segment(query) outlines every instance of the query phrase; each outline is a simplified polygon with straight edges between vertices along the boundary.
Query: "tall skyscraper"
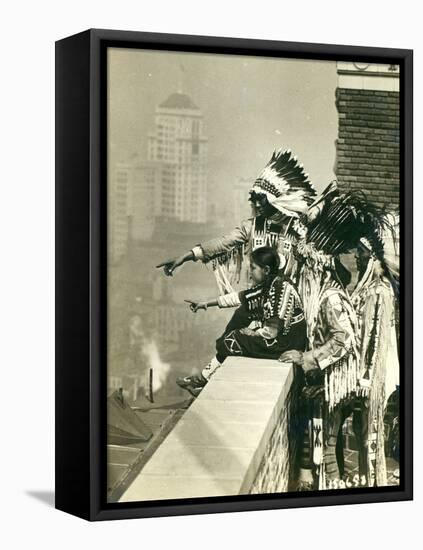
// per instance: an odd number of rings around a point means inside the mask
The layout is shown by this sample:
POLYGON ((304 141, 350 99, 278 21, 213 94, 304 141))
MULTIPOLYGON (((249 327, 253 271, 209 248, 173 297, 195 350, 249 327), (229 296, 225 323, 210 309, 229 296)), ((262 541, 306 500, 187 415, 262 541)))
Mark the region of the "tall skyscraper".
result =
POLYGON ((148 240, 153 232, 155 219, 176 220, 182 222, 205 223, 207 219, 206 171, 207 155, 207 138, 204 134, 202 113, 189 96, 179 91, 172 94, 156 108, 154 129, 148 136, 148 145, 147 160, 139 159, 133 161, 131 203, 132 235, 135 240, 148 240))
POLYGON ((155 117, 155 131, 149 135, 148 146, 148 160, 158 162, 167 165, 168 171, 163 180, 162 191, 162 215, 184 221, 201 223, 206 221, 206 181, 207 139, 203 133, 203 116, 201 112, 189 96, 180 92, 172 94, 162 103, 157 107, 155 117))

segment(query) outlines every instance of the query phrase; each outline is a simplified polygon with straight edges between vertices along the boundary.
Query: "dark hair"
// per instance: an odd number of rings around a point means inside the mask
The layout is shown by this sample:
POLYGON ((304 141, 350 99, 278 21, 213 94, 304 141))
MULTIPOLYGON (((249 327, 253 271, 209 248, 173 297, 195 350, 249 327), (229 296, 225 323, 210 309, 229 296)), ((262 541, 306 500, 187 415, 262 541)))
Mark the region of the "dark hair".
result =
POLYGON ((270 275, 277 276, 280 264, 280 259, 279 255, 275 249, 270 247, 261 247, 254 250, 251 255, 251 260, 255 263, 262 268, 266 267, 270 267, 270 275))
POLYGON ((254 191, 256 190, 251 190, 249 194, 249 201, 254 203, 257 200, 261 200, 265 198, 267 199, 267 195, 264 193, 254 191))
POLYGON ((335 269, 335 275, 345 290, 347 287, 351 282, 352 277, 351 273, 345 266, 338 257, 335 257, 334 263, 335 269))

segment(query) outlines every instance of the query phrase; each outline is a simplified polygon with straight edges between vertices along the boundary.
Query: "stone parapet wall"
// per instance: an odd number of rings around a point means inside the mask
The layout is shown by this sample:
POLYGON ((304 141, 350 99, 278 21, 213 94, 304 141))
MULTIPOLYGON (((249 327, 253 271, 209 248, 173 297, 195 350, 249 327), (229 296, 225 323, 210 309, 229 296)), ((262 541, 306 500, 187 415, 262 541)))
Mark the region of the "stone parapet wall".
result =
POLYGON ((220 496, 228 496, 261 492, 282 492, 287 490, 293 449, 289 444, 288 430, 291 426, 290 394, 294 379, 293 365, 273 361, 234 357, 226 360, 224 366, 218 370, 197 399, 192 404, 175 427, 121 497, 120 502, 220 496))
POLYGON ((266 448, 258 471, 250 492, 254 494, 277 493, 292 490, 292 484, 297 478, 297 455, 301 442, 302 431, 299 410, 300 406, 298 380, 294 379, 286 397, 277 422, 266 448))
POLYGON ((255 479, 251 488, 250 493, 257 494, 284 492, 288 490, 290 474, 289 445, 289 415, 288 406, 282 410, 276 426, 266 448, 264 455, 255 479))

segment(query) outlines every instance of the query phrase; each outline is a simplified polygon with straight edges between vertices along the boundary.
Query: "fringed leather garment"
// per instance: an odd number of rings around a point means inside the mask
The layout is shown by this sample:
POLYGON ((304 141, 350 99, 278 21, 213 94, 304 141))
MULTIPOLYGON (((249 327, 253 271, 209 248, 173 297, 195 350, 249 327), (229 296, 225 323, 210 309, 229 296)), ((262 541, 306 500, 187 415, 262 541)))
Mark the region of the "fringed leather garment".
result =
POLYGON ((384 416, 386 401, 394 389, 399 377, 399 364, 396 344, 395 323, 395 297, 391 284, 382 274, 380 264, 377 260, 370 258, 365 273, 352 295, 352 300, 358 316, 358 329, 360 353, 359 366, 359 379, 357 395, 363 399, 365 405, 368 409, 368 451, 367 478, 369 486, 385 486, 387 482, 386 466, 384 444, 384 416))

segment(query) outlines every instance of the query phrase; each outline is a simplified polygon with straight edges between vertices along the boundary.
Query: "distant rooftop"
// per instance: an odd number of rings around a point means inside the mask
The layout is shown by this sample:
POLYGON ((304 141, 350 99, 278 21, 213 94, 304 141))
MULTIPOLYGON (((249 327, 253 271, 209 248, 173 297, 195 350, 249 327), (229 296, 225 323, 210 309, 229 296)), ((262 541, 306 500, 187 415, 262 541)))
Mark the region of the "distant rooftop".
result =
POLYGON ((173 109, 193 109, 198 110, 198 108, 189 96, 183 93, 177 92, 171 94, 166 100, 159 105, 159 107, 173 109))

